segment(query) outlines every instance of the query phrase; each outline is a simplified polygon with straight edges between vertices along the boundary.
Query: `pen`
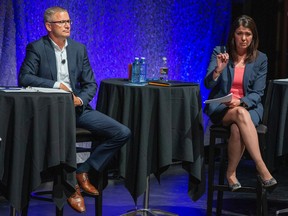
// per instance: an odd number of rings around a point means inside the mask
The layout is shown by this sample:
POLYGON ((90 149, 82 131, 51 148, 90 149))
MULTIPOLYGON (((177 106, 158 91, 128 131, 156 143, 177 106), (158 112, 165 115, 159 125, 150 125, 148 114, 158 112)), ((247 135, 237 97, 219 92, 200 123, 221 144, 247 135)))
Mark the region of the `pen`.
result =
POLYGON ((221 53, 226 53, 226 46, 221 46, 221 53))

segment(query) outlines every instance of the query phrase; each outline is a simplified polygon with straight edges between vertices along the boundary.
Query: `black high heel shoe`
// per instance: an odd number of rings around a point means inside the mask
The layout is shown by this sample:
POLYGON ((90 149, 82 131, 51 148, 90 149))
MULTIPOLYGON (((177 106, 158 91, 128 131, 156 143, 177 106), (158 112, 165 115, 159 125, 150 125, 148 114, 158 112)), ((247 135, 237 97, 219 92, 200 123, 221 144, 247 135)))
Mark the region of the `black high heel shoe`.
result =
POLYGON ((268 180, 263 180, 261 176, 259 175, 258 174, 258 178, 261 183, 263 188, 268 189, 271 191, 275 189, 277 185, 277 183, 276 178, 275 180, 272 176, 272 178, 268 180))

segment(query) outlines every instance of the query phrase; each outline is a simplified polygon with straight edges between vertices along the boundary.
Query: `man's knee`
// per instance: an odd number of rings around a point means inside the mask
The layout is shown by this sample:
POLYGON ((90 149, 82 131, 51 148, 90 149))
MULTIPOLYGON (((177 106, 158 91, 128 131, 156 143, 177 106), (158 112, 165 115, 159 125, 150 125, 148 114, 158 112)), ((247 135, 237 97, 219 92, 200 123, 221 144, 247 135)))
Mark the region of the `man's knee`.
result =
POLYGON ((125 135, 127 140, 130 139, 131 135, 131 130, 127 127, 126 126, 125 135))
POLYGON ((122 138, 120 138, 123 142, 127 142, 131 136, 131 130, 127 127, 123 125, 121 128, 120 132, 119 130, 119 136, 122 138))

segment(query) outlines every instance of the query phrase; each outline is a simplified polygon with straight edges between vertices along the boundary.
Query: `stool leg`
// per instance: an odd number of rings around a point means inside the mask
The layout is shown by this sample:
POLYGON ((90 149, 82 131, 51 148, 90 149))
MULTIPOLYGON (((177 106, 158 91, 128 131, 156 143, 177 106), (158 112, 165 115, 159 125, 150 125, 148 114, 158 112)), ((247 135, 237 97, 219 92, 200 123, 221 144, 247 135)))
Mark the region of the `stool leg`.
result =
POLYGON ((214 162, 215 144, 215 138, 213 134, 211 132, 210 137, 209 154, 208 172, 208 186, 207 203, 207 216, 211 216, 212 215, 213 199, 213 194, 214 190, 213 186, 214 178, 214 162))
POLYGON ((28 214, 29 202, 23 209, 21 213, 21 216, 27 216, 28 214))
POLYGON ((63 208, 59 209, 60 208, 56 207, 56 216, 63 216, 63 208))
POLYGON ((257 201, 257 216, 268 216, 267 201, 267 193, 266 189, 263 188, 261 183, 258 180, 257 182, 256 191, 257 201))
POLYGON ((99 195, 96 197, 95 198, 95 208, 96 206, 95 215, 98 216, 102 216, 102 192, 99 191, 99 195))
POLYGON ((262 194, 262 215, 264 216, 268 216, 268 212, 267 201, 267 192, 265 188, 264 191, 262 194))
POLYGON ((14 207, 10 206, 10 216, 16 216, 16 209, 14 207))
POLYGON ((103 199, 102 195, 102 191, 104 186, 103 185, 104 172, 100 172, 98 176, 98 185, 99 195, 95 197, 95 216, 102 216, 102 199, 103 199))
POLYGON ((257 192, 256 196, 257 208, 257 216, 261 216, 262 214, 262 199, 261 201, 262 197, 262 188, 263 187, 259 186, 258 180, 257 182, 257 187, 256 185, 257 189, 256 188, 257 192))
MULTIPOLYGON (((219 177, 218 179, 219 185, 224 185, 225 171, 226 166, 225 160, 226 162, 226 148, 221 148, 220 159, 219 177)), ((222 190, 218 190, 217 197, 217 204, 216 215, 221 215, 222 211, 223 201, 223 192, 222 190)))
MULTIPOLYGON (((29 205, 25 206, 21 212, 21 216, 27 216, 28 214, 28 206, 29 205)), ((18 215, 15 208, 11 206, 10 207, 10 216, 14 216, 18 215)))

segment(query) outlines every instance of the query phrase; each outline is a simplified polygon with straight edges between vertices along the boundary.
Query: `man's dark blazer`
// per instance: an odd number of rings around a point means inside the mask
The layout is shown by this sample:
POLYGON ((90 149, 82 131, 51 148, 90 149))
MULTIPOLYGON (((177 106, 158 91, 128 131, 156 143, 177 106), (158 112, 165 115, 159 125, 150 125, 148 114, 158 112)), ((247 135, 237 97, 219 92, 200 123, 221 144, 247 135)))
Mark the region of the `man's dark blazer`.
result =
MULTIPOLYGON (((30 86, 52 88, 57 80, 57 69, 55 52, 51 41, 48 36, 45 36, 40 39, 27 45, 25 58, 20 69, 19 78, 19 84, 25 87, 30 86)), ((94 74, 90 65, 86 49, 84 45, 69 38, 67 39, 68 45, 66 48, 67 54, 68 69, 69 73, 71 87, 74 94, 82 99, 83 103, 82 109, 86 108, 91 109, 89 103, 95 95, 97 89, 97 85, 95 81, 94 74)))
MULTIPOLYGON (((258 55, 255 61, 246 64, 244 74, 243 82, 244 96, 241 100, 243 102, 247 105, 248 109, 256 111, 260 118, 262 120, 263 112, 262 97, 264 94, 266 84, 267 66, 268 62, 267 57, 263 52, 258 51, 258 55)), ((226 68, 222 72, 222 73, 216 81, 213 78, 213 72, 217 65, 217 56, 220 52, 220 47, 216 47, 213 52, 211 59, 204 82, 205 86, 209 89, 212 89, 209 96, 209 99, 222 97, 230 93, 230 91, 234 77, 234 63, 230 60, 226 68)), ((216 113, 221 111, 227 107, 223 104, 213 103, 205 105, 205 113, 209 116, 216 113)))

